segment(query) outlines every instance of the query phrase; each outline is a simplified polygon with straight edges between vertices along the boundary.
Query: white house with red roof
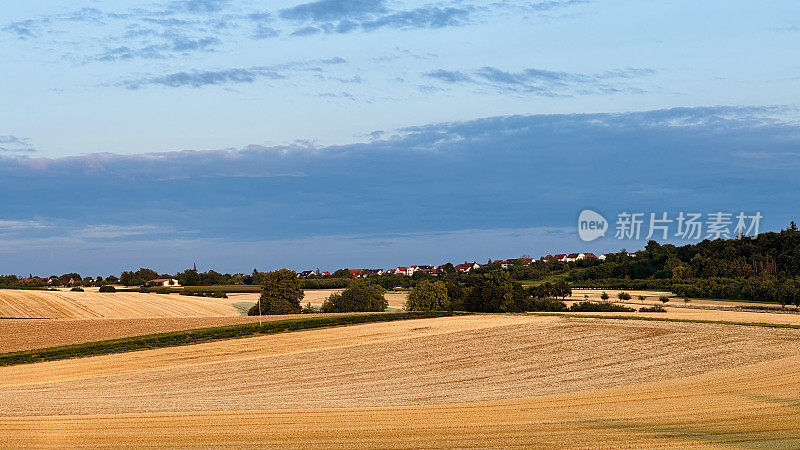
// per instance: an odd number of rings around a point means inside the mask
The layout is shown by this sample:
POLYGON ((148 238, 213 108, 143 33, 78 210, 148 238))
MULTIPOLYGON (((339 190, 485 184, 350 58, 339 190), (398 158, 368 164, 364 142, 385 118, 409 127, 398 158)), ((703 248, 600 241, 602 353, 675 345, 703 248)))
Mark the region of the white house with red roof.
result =
POLYGON ((472 270, 478 269, 482 266, 481 265, 475 262, 471 263, 465 262, 465 263, 454 266, 455 269, 460 272, 468 272, 472 270))

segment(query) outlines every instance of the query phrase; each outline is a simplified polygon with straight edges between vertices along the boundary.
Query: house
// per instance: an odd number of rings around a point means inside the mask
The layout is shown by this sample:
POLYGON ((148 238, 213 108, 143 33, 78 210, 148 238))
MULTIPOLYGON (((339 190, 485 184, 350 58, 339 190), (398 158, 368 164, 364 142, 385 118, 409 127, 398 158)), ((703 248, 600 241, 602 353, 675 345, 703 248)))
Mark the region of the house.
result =
POLYGON ((350 274, 352 278, 357 278, 362 276, 363 274, 364 269, 349 269, 350 274))
POLYGON ((567 256, 566 254, 556 254, 554 257, 555 260, 563 262, 566 262, 567 256))
POLYGON ((181 287, 180 283, 176 279, 172 278, 166 278, 164 279, 157 279, 151 280, 146 283, 146 286, 153 286, 174 287, 181 287))
POLYGON ((521 264, 526 265, 530 265, 534 262, 533 258, 525 257, 522 257, 517 259, 517 261, 521 264))
POLYGON ((331 273, 327 271, 325 271, 320 274, 323 276, 331 276, 331 273))
POLYGON ((605 261, 607 257, 606 256, 605 254, 601 254, 598 258, 599 260, 604 261, 605 261))
POLYGON ((317 274, 313 271, 311 270, 308 270, 298 273, 298 277, 301 278, 307 278, 312 275, 313 275, 317 274))
POLYGON ((598 258, 595 254, 591 253, 585 253, 584 256, 585 259, 598 259, 598 258))
POLYGON ((489 264, 495 264, 500 265, 501 268, 506 269, 511 265, 511 262, 508 260, 498 260, 492 261, 490 260, 489 264))
POLYGON ((475 269, 479 269, 481 266, 475 262, 471 263, 465 262, 465 263, 454 266, 457 271, 462 272, 468 272, 475 269))
POLYGON ((394 274, 399 275, 404 275, 404 276, 408 274, 408 268, 404 266, 398 266, 393 272, 394 274))
POLYGON ((553 255, 549 254, 544 257, 543 258, 544 261, 555 261, 556 259, 553 255))

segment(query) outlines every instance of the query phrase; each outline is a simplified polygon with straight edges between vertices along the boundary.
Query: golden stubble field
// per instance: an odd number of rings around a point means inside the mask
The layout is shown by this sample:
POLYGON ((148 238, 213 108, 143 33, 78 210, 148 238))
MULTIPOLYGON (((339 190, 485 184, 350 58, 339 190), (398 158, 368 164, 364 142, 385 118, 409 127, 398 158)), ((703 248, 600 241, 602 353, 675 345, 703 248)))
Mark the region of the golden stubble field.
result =
MULTIPOLYGON (((112 339, 149 334, 254 322, 260 319, 241 315, 256 302, 260 294, 229 294, 229 299, 222 299, 132 292, 98 293, 96 288, 87 288, 86 292, 15 290, 0 290, 0 352, 10 352, 112 339)), ((341 290, 308 290, 303 303, 318 306, 332 293, 341 290)), ((405 301, 405 294, 387 293, 390 309, 401 309, 405 301)), ((288 318, 285 316, 265 316, 262 320, 274 320, 288 318)))
POLYGON ((0 368, 0 441, 10 446, 32 445, 58 447, 82 445, 229 447, 288 446, 370 447, 495 446, 624 446, 797 447, 800 443, 800 342, 799 330, 721 325, 513 315, 478 315, 332 328, 90 358, 0 368))

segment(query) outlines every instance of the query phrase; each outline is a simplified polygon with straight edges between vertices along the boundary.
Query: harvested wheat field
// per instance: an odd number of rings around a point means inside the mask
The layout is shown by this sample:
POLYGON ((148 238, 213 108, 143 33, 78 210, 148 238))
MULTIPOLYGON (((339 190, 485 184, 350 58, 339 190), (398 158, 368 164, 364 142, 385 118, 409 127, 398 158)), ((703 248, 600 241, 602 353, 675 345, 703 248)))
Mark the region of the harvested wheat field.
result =
POLYGON ((152 294, 121 292, 114 293, 46 291, 30 290, 0 290, 0 317, 5 318, 87 319, 128 318, 148 318, 171 317, 177 318, 198 317, 239 316, 240 312, 230 304, 211 301, 203 298, 174 295, 152 294))
MULTIPOLYGON (((0 328, 3 337, 0 341, 0 353, 28 350, 145 335, 202 328, 258 322, 259 317, 232 316, 228 317, 153 318, 139 319, 69 319, 61 320, 39 319, 0 319, 0 328)), ((289 318, 286 316, 263 316, 262 320, 276 320, 289 318)))
POLYGON ((82 445, 167 446, 330 446, 334 447, 529 446, 768 446, 793 447, 800 444, 800 334, 798 330, 722 325, 556 317, 481 315, 371 324, 308 331, 130 353, 0 368, 0 441, 12 446, 29 445, 60 447, 82 445))

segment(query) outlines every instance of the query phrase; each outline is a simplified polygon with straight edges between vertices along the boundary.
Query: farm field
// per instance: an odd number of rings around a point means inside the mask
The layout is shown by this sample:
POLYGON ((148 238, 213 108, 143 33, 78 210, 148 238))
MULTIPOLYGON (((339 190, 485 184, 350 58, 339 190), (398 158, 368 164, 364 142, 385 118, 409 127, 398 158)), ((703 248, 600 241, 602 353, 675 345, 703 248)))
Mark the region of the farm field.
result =
POLYGON ((114 293, 46 291, 30 290, 0 290, 0 317, 5 318, 87 319, 143 318, 165 318, 239 316, 239 311, 231 305, 219 302, 211 302, 202 298, 183 296, 118 292, 114 293))
MULTIPOLYGON (((119 319, 64 319, 60 320, 38 319, 4 319, 0 320, 3 337, 0 341, 0 353, 12 352, 114 339, 151 334, 202 328, 215 327, 245 323, 258 322, 258 317, 230 316, 226 317, 155 318, 119 319)), ((264 316, 263 321, 283 319, 287 316, 264 316)))
MULTIPOLYGON (((757 307, 762 308, 769 307, 777 309, 782 307, 776 303, 738 301, 705 299, 692 299, 685 305, 682 297, 675 297, 671 292, 661 291, 652 291, 626 290, 626 292, 633 298, 625 303, 629 304, 644 305, 660 304, 659 297, 664 296, 670 297, 669 305, 674 306, 706 306, 736 308, 747 307, 757 307), (644 301, 637 300, 639 295, 647 297, 644 301)), ((586 294, 591 301, 600 301, 602 292, 606 292, 609 296, 611 301, 617 301, 617 295, 623 290, 585 289, 573 289, 572 296, 566 298, 568 300, 581 301, 585 299, 586 294)), ((785 309, 791 311, 797 311, 796 307, 792 305, 787 305, 785 309)))
POLYGON ((588 445, 790 447, 800 445, 800 330, 724 325, 509 315, 477 315, 331 328, 138 352, 0 368, 0 441, 12 446, 29 445, 61 447, 74 445, 183 446, 291 446, 380 447, 522 445, 584 446, 588 445))

